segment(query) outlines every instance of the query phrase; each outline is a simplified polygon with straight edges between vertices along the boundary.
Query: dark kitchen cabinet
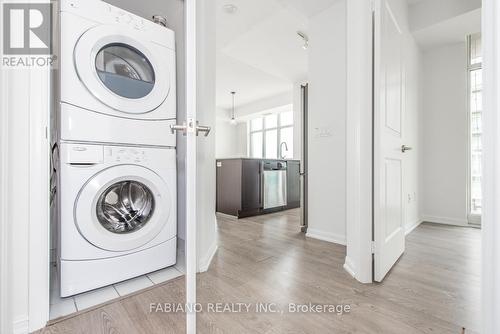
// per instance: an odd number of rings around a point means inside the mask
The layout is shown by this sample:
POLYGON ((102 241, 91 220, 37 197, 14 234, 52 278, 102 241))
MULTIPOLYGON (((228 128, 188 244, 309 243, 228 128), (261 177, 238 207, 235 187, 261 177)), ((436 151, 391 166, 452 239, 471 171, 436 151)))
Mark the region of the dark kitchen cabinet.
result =
POLYGON ((240 218, 300 207, 300 162, 294 160, 286 161, 287 169, 286 184, 287 192, 286 197, 287 201, 287 205, 268 209, 264 209, 263 174, 263 163, 284 162, 280 160, 253 159, 245 158, 239 158, 237 159, 220 159, 216 161, 217 166, 216 207, 217 212, 239 217, 240 218))
POLYGON ((242 163, 242 207, 242 211, 248 212, 252 212, 257 211, 261 209, 263 205, 262 199, 261 168, 262 164, 260 160, 243 160, 242 163))
POLYGON ((257 214, 261 211, 262 207, 261 174, 261 160, 247 159, 223 159, 217 161, 217 199, 216 208, 217 212, 223 213, 239 217, 249 216, 257 214))

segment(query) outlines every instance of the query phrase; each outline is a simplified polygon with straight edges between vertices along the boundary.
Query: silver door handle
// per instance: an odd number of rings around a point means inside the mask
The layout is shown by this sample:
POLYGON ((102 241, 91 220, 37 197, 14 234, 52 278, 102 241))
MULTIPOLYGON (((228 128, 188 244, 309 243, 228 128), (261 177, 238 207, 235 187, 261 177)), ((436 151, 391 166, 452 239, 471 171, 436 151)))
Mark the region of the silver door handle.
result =
POLYGON ((170 128, 171 134, 175 134, 176 131, 181 131, 184 136, 186 136, 187 130, 186 122, 181 125, 170 125, 170 128))
POLYGON ((406 153, 405 152, 413 149, 414 148, 404 145, 402 145, 401 149, 402 153, 406 153))
POLYGON ((211 127, 207 126, 201 126, 197 124, 196 129, 196 135, 198 136, 200 132, 204 132, 204 136, 207 138, 211 131, 211 127))

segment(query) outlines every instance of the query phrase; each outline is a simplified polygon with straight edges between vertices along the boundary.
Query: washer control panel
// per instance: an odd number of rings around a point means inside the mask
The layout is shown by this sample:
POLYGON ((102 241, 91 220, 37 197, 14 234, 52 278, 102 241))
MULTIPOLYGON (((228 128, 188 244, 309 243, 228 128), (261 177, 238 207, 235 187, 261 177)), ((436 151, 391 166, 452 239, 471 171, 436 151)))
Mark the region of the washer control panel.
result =
POLYGON ((106 162, 123 163, 127 164, 128 163, 143 163, 148 161, 147 154, 145 150, 138 148, 109 147, 106 147, 105 152, 106 158, 106 162))

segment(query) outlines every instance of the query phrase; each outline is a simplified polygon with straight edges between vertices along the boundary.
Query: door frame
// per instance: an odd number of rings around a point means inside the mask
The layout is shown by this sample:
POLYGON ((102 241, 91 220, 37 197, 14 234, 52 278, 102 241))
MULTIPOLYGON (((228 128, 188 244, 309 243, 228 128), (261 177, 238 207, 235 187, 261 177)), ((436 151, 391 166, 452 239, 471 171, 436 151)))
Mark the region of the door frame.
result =
MULTIPOLYGON (((196 305, 197 244, 197 173, 196 163, 197 159, 197 149, 196 145, 197 139, 196 126, 197 108, 197 5, 199 0, 185 0, 185 33, 186 39, 185 43, 186 75, 186 126, 187 124, 186 134, 186 211, 186 305, 196 305)), ((186 334, 196 334, 196 312, 190 306, 186 315, 186 334)))
POLYGON ((344 269, 361 283, 372 283, 373 275, 372 247, 373 233, 373 102, 373 67, 374 9, 372 1, 360 0, 348 0, 347 5, 347 57, 347 107, 346 170, 346 221, 349 222, 346 227, 347 248, 344 269))
MULTIPOLYGON (((347 212, 347 255, 344 267, 354 278, 363 283, 371 283, 372 264, 371 260, 372 230, 372 166, 366 162, 372 161, 372 98, 372 50, 373 42, 372 17, 373 2, 364 0, 349 0, 347 6, 348 61, 347 68, 347 116, 347 212)), ((500 326, 500 318, 495 316, 500 308, 500 268, 495 259, 500 258, 500 247, 493 246, 500 237, 500 228, 498 224, 499 210, 495 208, 494 201, 499 201, 495 196, 500 190, 499 173, 492 168, 485 168, 484 183, 490 185, 483 190, 486 203, 483 209, 482 230, 482 315, 483 332, 491 333, 500 326)), ((483 65, 486 75, 485 79, 486 83, 483 97, 485 117, 492 120, 486 123, 484 148, 485 152, 485 167, 490 163, 493 167, 500 160, 498 128, 499 116, 494 113, 500 109, 500 101, 497 97, 500 92, 500 26, 496 19, 500 14, 500 4, 493 0, 483 0, 482 11, 483 20, 482 27, 484 60, 483 65)))
POLYGON ((500 14, 500 4, 495 0, 483 0, 482 14, 483 74, 484 72, 483 109, 484 138, 483 145, 484 152, 483 159, 483 178, 484 184, 483 195, 484 201, 483 205, 482 230, 482 275, 481 279, 482 287, 482 333, 494 333, 500 326, 500 319, 497 314, 500 309, 500 266, 497 260, 500 256, 500 247, 494 245, 500 240, 500 227, 499 223, 500 211, 497 205, 499 199, 500 185, 499 165, 500 161, 500 138, 499 134, 500 120, 498 113, 500 109, 500 100, 498 96, 500 92, 500 26, 497 19, 500 14))
POLYGON ((49 137, 50 91, 50 68, 22 69, 2 70, 1 85, 2 105, 1 164, 1 188, 0 197, 2 210, 1 215, 0 243, 1 247, 0 268, 0 292, 2 296, 0 314, 2 332, 31 332, 45 326, 49 319, 49 266, 50 262, 49 231, 49 154, 50 150, 49 137), (11 170, 17 166, 10 166, 10 158, 15 149, 26 150, 26 160, 30 162, 28 167, 23 167, 27 172, 23 176, 28 180, 26 189, 18 189, 16 195, 21 196, 29 201, 29 210, 26 221, 22 221, 28 233, 23 236, 23 240, 13 240, 9 222, 12 212, 10 205, 12 196, 10 183, 17 181, 12 179, 11 170), (26 266, 26 277, 20 277, 18 281, 26 281, 28 285, 23 288, 28 290, 27 304, 22 304, 25 314, 13 315, 10 306, 14 300, 13 290, 12 265, 13 261, 22 261, 26 266), (24 146, 13 149, 13 136, 21 136, 25 134, 9 132, 9 124, 16 123, 28 130, 27 137, 22 138, 24 146), (16 109, 16 112, 10 112, 14 100, 22 97, 14 95, 20 90, 28 92, 28 100, 23 110, 16 109), (26 258, 14 259, 15 254, 12 249, 14 241, 23 246, 26 258))
POLYGON ((9 117, 7 112, 8 108, 7 91, 6 87, 8 82, 6 76, 6 71, 0 69, 0 131, 0 222, 0 332, 4 333, 8 333, 12 324, 9 308, 9 296, 10 286, 9 271, 10 254, 8 245, 9 239, 8 240, 9 231, 6 222, 8 218, 8 204, 7 206, 8 193, 6 185, 8 181, 8 164, 7 166, 9 148, 8 141, 8 121, 9 117))

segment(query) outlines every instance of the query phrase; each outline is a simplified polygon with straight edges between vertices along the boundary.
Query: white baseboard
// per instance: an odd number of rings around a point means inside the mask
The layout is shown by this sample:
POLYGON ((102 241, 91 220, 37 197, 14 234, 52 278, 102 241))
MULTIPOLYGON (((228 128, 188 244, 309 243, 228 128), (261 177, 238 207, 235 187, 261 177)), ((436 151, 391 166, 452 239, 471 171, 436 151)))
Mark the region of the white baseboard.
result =
POLYGON ((465 227, 463 226, 469 226, 467 219, 460 219, 444 217, 440 217, 427 215, 423 215, 421 220, 424 222, 434 223, 448 225, 465 227))
POLYGON ((344 265, 343 266, 344 269, 354 278, 356 278, 355 269, 354 264, 353 266, 352 260, 348 257, 346 256, 344 265))
POLYGON ((216 216, 226 217, 227 218, 238 219, 238 217, 236 216, 231 215, 219 212, 216 212, 216 216))
POLYGON ((217 241, 214 241, 214 242, 210 247, 207 253, 204 257, 200 259, 199 264, 199 271, 200 273, 208 271, 208 270, 213 259, 218 249, 217 241))
POLYGON ((316 239, 333 243, 342 245, 346 246, 346 236, 344 235, 340 235, 336 234, 308 228, 306 235, 306 237, 316 239))
POLYGON ((15 319, 13 325, 13 333, 16 334, 25 334, 29 333, 29 320, 28 316, 20 316, 15 319))
POLYGON ((410 224, 405 226, 405 235, 408 235, 420 225, 423 221, 424 220, 418 219, 417 220, 410 224))

